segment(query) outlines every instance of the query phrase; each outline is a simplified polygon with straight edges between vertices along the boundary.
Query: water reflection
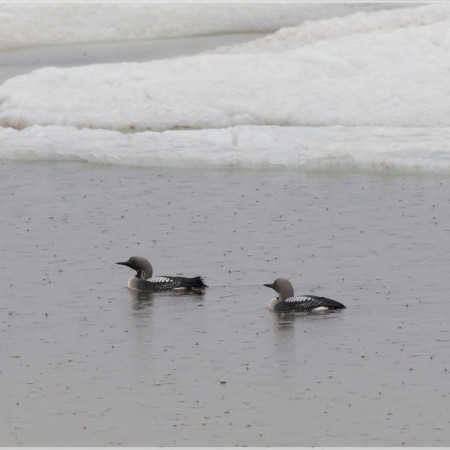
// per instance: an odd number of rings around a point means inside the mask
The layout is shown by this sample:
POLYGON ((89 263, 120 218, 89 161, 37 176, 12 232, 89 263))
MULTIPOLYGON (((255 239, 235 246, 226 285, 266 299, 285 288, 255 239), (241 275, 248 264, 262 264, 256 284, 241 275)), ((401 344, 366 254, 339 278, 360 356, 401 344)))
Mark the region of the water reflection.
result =
POLYGON ((148 308, 148 307, 153 305, 154 292, 144 291, 135 291, 129 290, 130 297, 133 301, 133 308, 136 310, 142 310, 148 308))
POLYGON ((133 308, 136 310, 142 310, 152 306, 155 298, 164 297, 169 297, 174 298, 181 297, 185 297, 190 300, 197 301, 202 301, 204 296, 204 292, 200 291, 166 291, 162 292, 142 291, 137 291, 129 290, 130 298, 133 302, 133 308))
POLYGON ((337 316, 334 314, 339 314, 342 312, 340 311, 329 310, 327 311, 301 312, 282 312, 274 313, 276 320, 277 330, 288 330, 293 328, 295 323, 295 319, 302 320, 306 320, 309 322, 315 320, 319 320, 330 319, 337 316))
POLYGON ((277 329, 281 331, 285 330, 289 330, 293 328, 294 322, 296 315, 295 313, 279 313, 277 314, 276 315, 277 325, 277 329))

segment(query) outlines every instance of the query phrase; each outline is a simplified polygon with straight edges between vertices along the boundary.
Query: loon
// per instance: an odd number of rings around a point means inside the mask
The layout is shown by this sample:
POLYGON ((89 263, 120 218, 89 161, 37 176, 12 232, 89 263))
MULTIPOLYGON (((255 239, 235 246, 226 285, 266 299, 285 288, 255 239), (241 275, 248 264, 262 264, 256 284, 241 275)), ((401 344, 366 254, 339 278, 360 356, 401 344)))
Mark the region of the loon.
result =
POLYGON ((274 289, 279 295, 271 301, 269 305, 270 310, 282 312, 304 312, 339 309, 346 308, 343 304, 331 299, 312 295, 294 296, 294 290, 292 284, 286 279, 278 278, 271 284, 264 284, 264 286, 274 289))
POLYGON ((152 277, 153 273, 153 269, 149 261, 143 257, 133 256, 124 262, 117 262, 116 264, 127 266, 137 271, 136 275, 130 278, 128 282, 128 288, 137 291, 151 291, 151 292, 172 290, 174 289, 197 290, 201 290, 207 287, 204 283, 202 277, 196 277, 190 278, 174 276, 164 276, 152 277))

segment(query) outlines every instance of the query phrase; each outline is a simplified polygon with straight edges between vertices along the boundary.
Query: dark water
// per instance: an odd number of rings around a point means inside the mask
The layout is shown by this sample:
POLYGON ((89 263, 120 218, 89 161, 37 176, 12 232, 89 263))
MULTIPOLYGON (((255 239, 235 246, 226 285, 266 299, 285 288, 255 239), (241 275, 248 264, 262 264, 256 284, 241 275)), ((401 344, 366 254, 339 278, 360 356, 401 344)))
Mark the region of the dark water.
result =
POLYGON ((304 174, 286 171, 210 171, 119 168, 73 163, 4 163, 0 163, 1 246, 0 367, 0 433, 2 445, 125 446, 288 446, 443 446, 449 443, 450 349, 449 313, 450 216, 448 178, 357 174, 304 174), (159 294, 152 297, 132 295, 125 286, 132 271, 113 263, 138 254, 150 258, 157 275, 203 275, 209 288, 204 295, 159 294), (346 311, 278 317, 266 308, 274 293, 261 285, 279 276, 291 279, 297 292, 329 296, 347 305, 346 311))

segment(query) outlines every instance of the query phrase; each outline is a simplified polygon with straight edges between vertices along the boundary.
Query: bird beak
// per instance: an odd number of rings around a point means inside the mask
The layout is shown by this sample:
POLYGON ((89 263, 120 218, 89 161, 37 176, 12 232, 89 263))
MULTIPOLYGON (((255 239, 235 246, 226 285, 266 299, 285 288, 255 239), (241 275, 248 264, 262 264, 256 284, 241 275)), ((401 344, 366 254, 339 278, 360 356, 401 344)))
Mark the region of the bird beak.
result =
POLYGON ((263 284, 263 286, 268 287, 274 289, 274 288, 273 284, 263 284))
POLYGON ((115 264, 127 266, 129 267, 128 263, 126 262, 118 262, 115 264))

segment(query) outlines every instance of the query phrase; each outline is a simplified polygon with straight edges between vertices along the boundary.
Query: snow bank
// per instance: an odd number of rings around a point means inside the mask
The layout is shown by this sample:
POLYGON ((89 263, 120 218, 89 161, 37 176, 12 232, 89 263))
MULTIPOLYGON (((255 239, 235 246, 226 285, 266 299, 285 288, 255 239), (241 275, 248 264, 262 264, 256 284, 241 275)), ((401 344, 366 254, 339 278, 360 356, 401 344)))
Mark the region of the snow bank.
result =
MULTIPOLYGON (((66 68, 45 68, 9 80, 0 87, 0 125, 19 129, 33 125, 53 125, 124 130, 151 130, 219 128, 241 125, 324 126, 353 126, 442 127, 450 125, 450 92, 447 85, 450 75, 450 8, 445 5, 433 5, 428 7, 385 12, 383 24, 389 19, 391 24, 388 28, 371 26, 380 13, 359 13, 353 19, 360 31, 343 37, 315 40, 310 44, 275 52, 210 54, 144 63, 128 63, 66 68), (422 24, 424 16, 430 17, 427 24, 422 24), (399 27, 392 26, 397 20, 399 27)), ((329 36, 333 36, 349 18, 326 20, 329 36)), ((282 42, 289 42, 282 33, 282 42)))
POLYGON ((50 66, 9 80, 0 87, 0 159, 79 160, 95 163, 142 166, 189 167, 236 167, 250 169, 283 168, 307 170, 338 170, 402 171, 418 173, 450 173, 450 89, 450 6, 443 4, 433 4, 428 6, 369 13, 359 13, 345 17, 305 23, 298 27, 281 30, 272 36, 249 43, 195 56, 141 63, 95 65, 62 69, 50 66))
POLYGON ((0 129, 0 159, 30 160, 79 161, 103 164, 146 167, 217 168, 264 169, 277 168, 314 171, 360 171, 450 174, 450 128, 421 128, 413 129, 404 128, 288 127, 267 126, 257 127, 246 126, 215 130, 148 132, 126 134, 115 131, 78 129, 65 127, 44 127, 35 126, 22 130, 0 129))
POLYGON ((225 33, 248 32, 272 32, 284 26, 297 25, 305 20, 315 20, 336 15, 343 15, 362 9, 369 11, 390 6, 391 5, 325 4, 314 5, 289 3, 273 5, 269 4, 166 4, 132 3, 11 3, 0 4, 0 50, 47 45, 163 38, 225 33))

